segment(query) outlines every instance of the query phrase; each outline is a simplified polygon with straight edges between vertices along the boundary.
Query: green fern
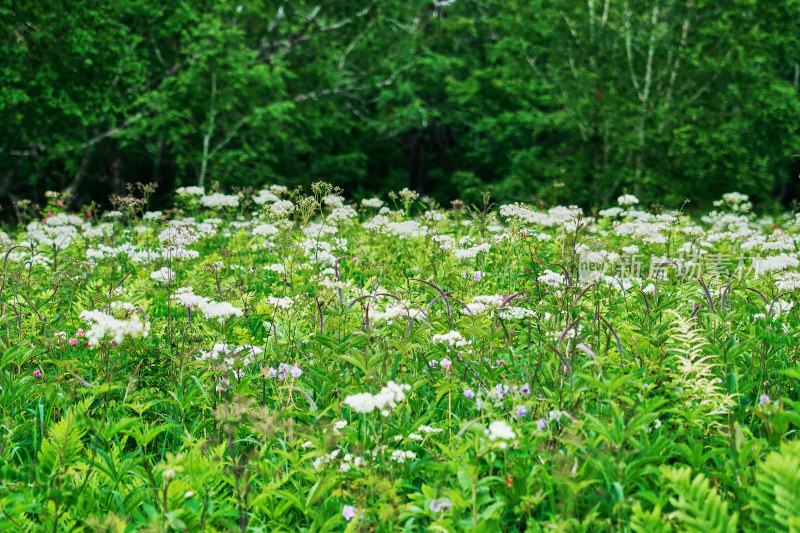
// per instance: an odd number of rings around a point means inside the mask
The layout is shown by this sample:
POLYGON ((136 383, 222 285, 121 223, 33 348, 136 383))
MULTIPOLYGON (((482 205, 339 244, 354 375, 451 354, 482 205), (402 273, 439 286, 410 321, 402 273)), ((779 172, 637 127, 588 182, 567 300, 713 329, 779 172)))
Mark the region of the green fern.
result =
POLYGON ((67 411, 60 421, 51 427, 47 437, 42 443, 38 456, 39 463, 42 469, 49 474, 60 470, 64 470, 79 456, 83 449, 82 439, 86 431, 77 426, 76 413, 85 413, 91 404, 92 398, 87 398, 67 411))
POLYGON ((724 501, 704 475, 699 474, 692 479, 690 467, 663 468, 664 475, 669 481, 670 488, 676 495, 669 500, 677 509, 669 516, 678 523, 680 531, 703 533, 733 533, 737 532, 738 513, 729 511, 729 503, 724 501))
POLYGON ((780 532, 800 532, 800 482, 800 442, 794 441, 783 444, 779 452, 771 452, 759 467, 755 484, 752 488, 752 503, 754 508, 753 521, 766 530, 780 532))
POLYGON ((695 319, 686 319, 674 311, 670 311, 674 317, 673 324, 671 330, 672 342, 671 350, 678 364, 677 369, 679 376, 676 383, 686 396, 687 405, 693 404, 711 408, 708 414, 712 415, 726 413, 733 404, 733 396, 726 393, 718 386, 718 381, 712 370, 719 365, 712 362, 712 357, 704 354, 704 348, 709 344, 695 327, 695 319))
POLYGON ((658 504, 651 511, 645 511, 640 502, 636 501, 633 505, 630 521, 630 528, 635 533, 671 533, 673 529, 671 524, 665 521, 661 508, 658 504))

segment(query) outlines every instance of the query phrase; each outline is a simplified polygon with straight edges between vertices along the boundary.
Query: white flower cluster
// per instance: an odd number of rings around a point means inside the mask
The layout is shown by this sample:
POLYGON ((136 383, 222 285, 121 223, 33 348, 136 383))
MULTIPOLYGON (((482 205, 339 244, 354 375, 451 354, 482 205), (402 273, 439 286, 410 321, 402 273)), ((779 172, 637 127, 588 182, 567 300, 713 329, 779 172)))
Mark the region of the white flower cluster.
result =
POLYGON ((396 235, 402 239, 410 237, 415 237, 427 235, 427 227, 423 226, 418 222, 413 220, 407 220, 407 221, 387 223, 385 228, 387 232, 396 235))
POLYGON ((138 315, 133 315, 129 320, 123 320, 115 318, 99 310, 85 310, 80 313, 80 318, 89 324, 89 328, 86 332, 85 335, 90 344, 97 345, 104 337, 109 337, 118 343, 122 342, 126 336, 135 337, 148 335, 150 330, 150 321, 143 322, 138 315))
POLYGON ((227 302, 217 302, 209 298, 194 294, 192 287, 182 287, 177 290, 172 298, 188 309, 200 311, 209 319, 216 318, 221 322, 232 316, 242 316, 242 309, 234 306, 227 302))
POLYGON ((605 209, 599 211, 598 214, 601 217, 615 217, 620 215, 625 212, 622 208, 618 207, 613 207, 605 209))
POLYGON ((333 209, 325 220, 331 223, 343 223, 350 222, 357 217, 357 212, 353 207, 349 206, 341 206, 333 209))
POLYGON ((447 218, 447 214, 440 211, 430 210, 426 210, 422 216, 422 218, 436 222, 437 221, 441 221, 447 218))
POLYGON ((259 205, 263 205, 267 203, 271 203, 279 201, 279 197, 271 191, 265 189, 258 192, 259 193, 252 198, 254 202, 259 205))
POLYGON ((625 222, 615 225, 615 233, 621 236, 626 236, 630 235, 634 238, 638 239, 647 244, 664 244, 668 241, 666 233, 669 228, 667 221, 647 221, 639 219, 632 222, 625 222))
POLYGON ((199 257, 199 252, 186 248, 187 245, 197 240, 198 237, 196 232, 193 228, 182 225, 171 225, 160 232, 159 239, 162 243, 163 249, 163 258, 170 260, 192 259, 199 257))
POLYGON ((336 256, 331 253, 333 248, 331 243, 314 239, 309 239, 298 244, 303 249, 306 256, 312 264, 316 264, 333 266, 336 261, 336 256))
POLYGON ((294 303, 294 299, 291 297, 285 297, 281 298, 270 296, 267 298, 269 305, 277 309, 281 309, 286 310, 291 309, 294 303))
POLYGON ((415 452, 411 451, 396 450, 392 452, 391 457, 392 460, 399 463, 404 463, 408 460, 415 459, 417 456, 415 452))
POLYGON ((386 306, 384 312, 376 311, 369 315, 373 322, 380 322, 385 321, 388 323, 392 323, 394 319, 402 317, 414 320, 421 320, 427 318, 427 314, 422 310, 411 307, 410 304, 402 303, 391 303, 386 306))
POLYGON ((502 295, 496 294, 494 295, 478 295, 473 297, 473 302, 466 304, 467 309, 461 308, 462 314, 466 314, 471 316, 475 316, 483 314, 489 311, 494 312, 504 301, 506 297, 502 295))
POLYGON ((154 261, 160 258, 161 254, 157 251, 149 249, 145 250, 136 249, 131 243, 123 243, 115 247, 100 244, 96 247, 87 249, 86 254, 86 258, 101 260, 107 258, 115 258, 119 255, 124 254, 134 263, 145 263, 154 261))
POLYGON ((470 344, 458 331, 453 330, 445 334, 437 334, 432 337, 432 342, 437 343, 441 343, 446 344, 450 347, 459 347, 466 346, 470 344))
POLYGON ((170 247, 183 247, 196 241, 198 238, 196 231, 192 228, 185 225, 170 225, 161 231, 158 238, 162 243, 162 245, 170 247))
POLYGON ((169 268, 165 266, 158 270, 151 273, 149 277, 158 283, 168 283, 172 282, 175 278, 175 272, 169 268))
POLYGON ((791 291, 800 289, 800 273, 796 272, 786 272, 775 275, 776 283, 776 288, 781 291, 791 291))
POLYGON ((291 201, 287 200, 278 200, 271 205, 269 209, 269 215, 274 218, 282 218, 286 217, 292 213, 295 209, 295 205, 291 201))
POLYGON ((325 196, 321 199, 323 204, 330 207, 336 208, 340 208, 344 206, 344 197, 335 194, 331 194, 325 196))
POLYGON ((523 319, 535 316, 535 312, 529 309, 517 306, 506 306, 500 310, 499 315, 502 318, 506 320, 517 319, 523 319))
POLYGON ((318 238, 324 235, 330 235, 335 234, 339 232, 339 228, 336 226, 331 224, 317 223, 311 222, 302 230, 305 235, 309 237, 318 238))
MULTIPOLYGON (((244 369, 254 363, 257 355, 263 352, 261 348, 254 346, 246 345, 238 346, 216 343, 209 351, 201 350, 197 356, 197 361, 209 361, 217 364, 220 370, 225 372, 232 371, 237 379, 241 379, 244 374, 244 369)), ((226 376, 223 376, 224 384, 227 385, 226 376)))
POLYGON ((276 235, 279 233, 279 229, 273 225, 264 223, 254 227, 252 230, 252 234, 255 236, 263 236, 268 237, 276 235))
POLYGON ((29 238, 36 241, 40 246, 47 246, 59 249, 63 249, 68 247, 73 238, 77 236, 78 232, 77 228, 73 225, 67 224, 62 225, 44 224, 37 222, 32 222, 26 227, 26 231, 29 238))
POLYGON ((546 268, 543 273, 537 278, 540 283, 554 287, 558 288, 563 286, 567 284, 566 275, 554 272, 546 268))
POLYGON ((548 225, 546 224, 548 217, 546 214, 536 211, 523 204, 516 203, 501 206, 499 210, 500 215, 515 222, 520 223, 548 225))
POLYGON ((176 193, 180 196, 184 197, 189 196, 204 196, 205 192, 203 187, 190 186, 188 187, 181 187, 176 190, 176 193))
POLYGON ((365 207, 369 207, 378 209, 383 206, 384 202, 378 198, 373 198, 369 199, 363 199, 360 204, 365 207))
POLYGON ((757 278, 761 275, 769 272, 787 270, 785 269, 797 267, 800 263, 795 255, 783 254, 778 254, 780 255, 753 260, 752 266, 757 278))
POLYGON ((237 195, 227 195, 220 193, 214 193, 210 195, 205 195, 201 197, 201 202, 203 206, 210 208, 214 208, 237 207, 239 204, 239 199, 237 195))
POLYGON ((628 206, 638 204, 640 200, 636 196, 627 194, 620 196, 617 200, 619 205, 624 206, 628 206))
POLYGON ((730 193, 723 194, 722 199, 714 202, 714 206, 722 206, 727 203, 731 210, 734 211, 747 212, 752 208, 752 204, 749 200, 749 196, 738 192, 732 192, 730 193))
POLYGON ((450 251, 455 248, 456 242, 453 237, 448 235, 440 234, 432 237, 432 240, 439 245, 440 250, 445 251, 450 251))
POLYGON ((362 413, 370 413, 378 408, 384 416, 388 416, 390 408, 394 408, 397 404, 405 399, 405 391, 410 390, 411 386, 397 384, 390 380, 381 390, 378 394, 362 393, 349 396, 342 402, 357 412, 362 413))
POLYGON ((286 271, 284 265, 278 263, 264 266, 264 269, 273 272, 281 274, 284 274, 286 271))
POLYGON ((460 260, 474 259, 480 253, 484 253, 489 251, 492 246, 488 243, 483 243, 478 245, 467 248, 463 248, 455 249, 454 252, 455 257, 460 260))
POLYGON ((487 432, 488 436, 491 441, 500 440, 499 447, 503 449, 507 447, 505 440, 510 440, 515 438, 515 433, 512 427, 506 422, 501 420, 490 423, 487 432))

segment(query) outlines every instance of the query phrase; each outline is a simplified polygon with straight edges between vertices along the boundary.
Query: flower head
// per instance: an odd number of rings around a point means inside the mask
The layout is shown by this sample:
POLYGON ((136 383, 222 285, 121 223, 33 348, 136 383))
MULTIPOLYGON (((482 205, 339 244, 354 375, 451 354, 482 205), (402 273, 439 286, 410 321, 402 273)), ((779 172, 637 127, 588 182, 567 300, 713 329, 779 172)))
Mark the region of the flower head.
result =
POLYGON ((432 512, 437 513, 442 511, 446 511, 452 508, 452 504, 448 498, 443 498, 438 500, 435 499, 430 502, 429 508, 432 512))
POLYGON ((345 505, 342 509, 342 516, 348 521, 355 517, 356 512, 356 508, 353 506, 349 505, 345 505))

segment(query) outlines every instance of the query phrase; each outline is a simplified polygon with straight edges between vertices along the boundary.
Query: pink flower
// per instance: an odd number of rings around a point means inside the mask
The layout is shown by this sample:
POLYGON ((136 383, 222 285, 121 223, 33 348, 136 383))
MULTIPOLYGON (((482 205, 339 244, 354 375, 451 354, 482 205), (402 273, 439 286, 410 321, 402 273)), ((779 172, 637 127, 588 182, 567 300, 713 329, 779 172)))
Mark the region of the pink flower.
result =
POLYGON ((78 339, 76 338, 72 338, 69 340, 69 344, 73 346, 77 345, 78 343, 78 339))
POLYGON ((117 346, 116 342, 113 339, 109 341, 111 348, 116 348, 117 346))
POLYGON ((85 331, 81 328, 79 328, 76 333, 76 336, 81 337, 82 337, 85 335, 85 331))
POLYGON ((41 371, 38 369, 33 372, 34 377, 38 378, 41 377, 41 371))
POLYGON ((60 206, 63 206, 64 204, 62 200, 57 200, 57 204, 60 206))
POLYGON ((361 263, 360 262, 360 259, 357 257, 353 257, 352 260, 357 264, 361 263))

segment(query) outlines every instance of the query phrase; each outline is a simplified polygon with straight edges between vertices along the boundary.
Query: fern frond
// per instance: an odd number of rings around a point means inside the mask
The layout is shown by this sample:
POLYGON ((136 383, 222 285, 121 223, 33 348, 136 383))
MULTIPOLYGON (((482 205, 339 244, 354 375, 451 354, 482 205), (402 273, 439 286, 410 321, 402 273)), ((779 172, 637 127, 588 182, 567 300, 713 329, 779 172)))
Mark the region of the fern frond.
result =
POLYGON ((728 502, 724 501, 712 486, 709 480, 701 474, 691 478, 691 469, 688 467, 664 468, 665 477, 669 480, 670 487, 676 494, 669 501, 678 509, 670 514, 671 518, 679 523, 683 531, 702 533, 737 533, 738 513, 729 511, 728 502))
POLYGON ((42 443, 38 456, 39 463, 42 469, 49 474, 60 470, 64 470, 79 456, 83 449, 82 439, 86 431, 77 425, 76 413, 85 413, 91 403, 92 399, 88 398, 68 410, 61 420, 51 427, 46 439, 42 443))
POLYGON ((759 465, 759 470, 756 476, 756 483, 751 489, 752 503, 754 507, 753 521, 768 530, 781 532, 800 531, 797 526, 800 525, 800 442, 795 441, 784 444, 779 451, 768 454, 764 462, 759 465))
POLYGON ((687 397, 687 403, 695 402, 700 405, 708 405, 713 407, 709 414, 721 414, 726 412, 733 403, 733 396, 721 390, 718 384, 721 380, 715 377, 713 370, 719 365, 713 362, 713 357, 704 353, 704 349, 709 343, 695 327, 695 320, 686 318, 674 311, 670 311, 674 316, 671 333, 672 339, 670 350, 675 358, 679 375, 677 380, 679 388, 684 391, 687 397))

